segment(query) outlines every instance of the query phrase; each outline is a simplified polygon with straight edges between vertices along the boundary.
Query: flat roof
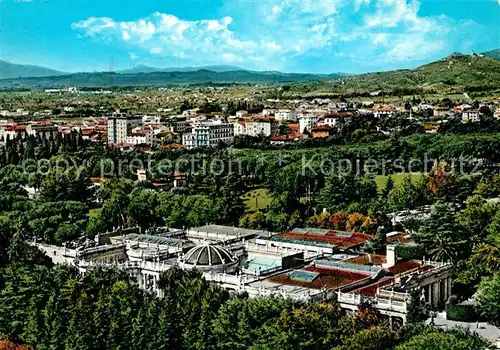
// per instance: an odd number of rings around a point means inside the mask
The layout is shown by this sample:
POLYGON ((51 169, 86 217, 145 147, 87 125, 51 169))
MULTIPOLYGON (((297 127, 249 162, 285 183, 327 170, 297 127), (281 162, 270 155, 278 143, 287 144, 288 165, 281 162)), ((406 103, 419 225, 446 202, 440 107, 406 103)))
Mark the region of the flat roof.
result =
POLYGON ((300 286, 315 289, 320 289, 324 288, 331 289, 337 289, 362 280, 370 278, 369 274, 338 269, 334 269, 311 266, 304 267, 305 268, 270 277, 268 280, 273 282, 282 284, 300 286))
POLYGON ((134 241, 142 243, 146 243, 159 245, 163 245, 177 247, 185 247, 190 245, 194 246, 193 243, 185 240, 168 237, 160 236, 156 235, 136 234, 130 234, 123 236, 123 241, 134 241))
POLYGON ((215 234, 220 234, 237 237, 255 235, 263 234, 263 230, 255 230, 236 227, 227 226, 219 225, 206 225, 204 226, 192 228, 188 230, 188 234, 202 233, 215 234))
POLYGON ((267 240, 270 241, 288 243, 304 245, 305 245, 328 248, 335 248, 336 246, 337 245, 325 242, 321 242, 310 240, 296 239, 285 237, 284 238, 282 234, 278 236, 264 237, 259 237, 259 239, 267 240))
POLYGON ((380 280, 376 282, 355 290, 351 293, 360 294, 364 296, 375 296, 378 288, 386 286, 391 284, 395 281, 394 277, 385 276, 387 277, 384 277, 380 280))
POLYGON ((382 264, 386 263, 386 257, 385 255, 373 254, 365 254, 357 257, 356 257, 346 260, 346 262, 362 265, 370 266, 377 265, 381 266, 382 264))
POLYGON ((370 240, 373 236, 368 234, 357 232, 352 232, 329 230, 305 228, 296 228, 291 231, 280 235, 283 238, 302 240, 309 241, 329 243, 344 248, 351 248, 362 244, 370 240))

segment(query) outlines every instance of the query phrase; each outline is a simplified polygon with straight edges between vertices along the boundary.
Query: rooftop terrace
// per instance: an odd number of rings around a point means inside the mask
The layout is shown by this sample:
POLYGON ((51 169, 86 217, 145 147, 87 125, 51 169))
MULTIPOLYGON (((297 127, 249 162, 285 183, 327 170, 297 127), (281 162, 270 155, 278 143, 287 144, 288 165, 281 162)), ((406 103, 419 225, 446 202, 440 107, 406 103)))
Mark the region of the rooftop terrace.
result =
POLYGON ((268 280, 272 282, 289 285, 292 285, 317 289, 327 288, 328 289, 337 289, 362 280, 370 278, 369 274, 360 273, 352 271, 337 269, 324 268, 312 266, 308 266, 300 270, 296 270, 282 274, 270 277, 268 280))
POLYGON ((372 235, 356 232, 350 232, 329 230, 310 228, 296 228, 279 236, 283 238, 294 239, 298 240, 319 242, 332 244, 342 248, 349 248, 361 245, 371 239, 372 235))

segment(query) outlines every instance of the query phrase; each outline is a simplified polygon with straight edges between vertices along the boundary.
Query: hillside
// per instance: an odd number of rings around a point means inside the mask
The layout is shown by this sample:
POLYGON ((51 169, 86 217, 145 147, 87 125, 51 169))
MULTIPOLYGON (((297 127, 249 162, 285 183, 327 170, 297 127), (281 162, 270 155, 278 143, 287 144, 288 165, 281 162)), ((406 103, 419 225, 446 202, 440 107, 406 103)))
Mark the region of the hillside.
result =
POLYGON ((24 77, 39 77, 59 75, 64 73, 48 68, 39 66, 31 65, 27 65, 15 64, 0 60, 0 79, 6 79, 24 77))
POLYGON ((369 91, 384 90, 388 91, 396 89, 413 89, 417 88, 443 90, 450 89, 463 90, 464 88, 492 90, 500 89, 500 61, 494 60, 490 58, 473 55, 468 55, 454 54, 444 59, 421 66, 415 69, 390 71, 357 75, 329 80, 325 82, 325 87, 350 91, 369 91))
MULTIPOLYGON (((277 83, 281 84, 300 83, 295 91, 302 92, 302 85, 308 91, 351 93, 365 93, 382 90, 396 94, 406 89, 408 93, 418 93, 418 91, 456 92, 471 91, 500 91, 500 61, 491 58, 478 55, 471 55, 453 54, 441 60, 424 65, 414 69, 352 75, 334 74, 330 75, 285 73, 272 71, 264 72, 241 70, 224 70, 235 68, 230 66, 217 66, 211 67, 220 71, 205 69, 190 70, 194 67, 183 67, 184 71, 150 71, 158 68, 143 66, 139 66, 129 71, 116 72, 84 73, 64 74, 54 71, 56 75, 48 76, 13 78, 0 80, 0 88, 39 88, 73 86, 90 87, 121 86, 158 86, 174 84, 235 83, 264 83, 268 84, 277 83)), ((24 70, 24 74, 44 74, 43 67, 36 67, 43 71, 37 71, 24 70)), ((492 58, 497 50, 489 53, 492 58)))
POLYGON ((209 70, 217 73, 233 71, 245 70, 237 66, 223 65, 204 66, 196 67, 192 66, 161 68, 153 67, 145 65, 139 65, 133 68, 118 71, 115 73, 126 74, 142 73, 165 72, 191 72, 199 70, 209 70))
POLYGON ((500 60, 500 49, 495 49, 497 50, 493 50, 481 53, 485 56, 496 60, 500 60))
POLYGON ((312 74, 303 74, 271 72, 256 72, 239 70, 219 73, 204 69, 190 72, 162 72, 123 74, 110 72, 92 73, 80 73, 48 77, 7 79, 0 81, 0 88, 19 88, 36 87, 43 88, 50 87, 73 86, 97 87, 108 86, 133 86, 183 84, 220 83, 289 83, 305 81, 317 80, 325 76, 312 74))

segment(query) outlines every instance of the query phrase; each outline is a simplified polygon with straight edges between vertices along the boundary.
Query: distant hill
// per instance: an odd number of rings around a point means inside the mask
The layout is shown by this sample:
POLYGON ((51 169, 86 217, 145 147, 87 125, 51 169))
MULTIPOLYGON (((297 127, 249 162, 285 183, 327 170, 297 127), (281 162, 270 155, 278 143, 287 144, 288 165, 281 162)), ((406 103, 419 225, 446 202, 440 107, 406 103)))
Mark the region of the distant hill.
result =
POLYGON ((204 69, 182 72, 177 71, 173 72, 129 73, 123 74, 111 72, 89 73, 80 73, 61 75, 46 77, 37 77, 10 79, 0 80, 0 88, 25 88, 40 87, 38 88, 73 86, 88 87, 121 86, 154 86, 174 84, 230 83, 288 83, 309 81, 321 79, 327 77, 333 77, 338 75, 328 75, 306 74, 271 72, 257 72, 241 70, 221 72, 216 72, 204 69))
POLYGON ((500 89, 500 61, 489 58, 476 55, 471 55, 453 54, 441 60, 424 65, 415 69, 390 71, 364 74, 338 78, 325 81, 325 87, 334 89, 337 88, 352 91, 364 91, 389 90, 409 88, 413 89, 417 88, 443 90, 450 88, 454 88, 461 89, 465 87, 483 87, 489 90, 495 90, 500 89))
POLYGON ((500 49, 495 49, 497 50, 493 50, 482 53, 485 56, 496 60, 500 60, 500 49))
POLYGON ((358 75, 333 74, 327 75, 313 74, 284 73, 273 71, 260 72, 244 70, 229 66, 210 66, 218 71, 206 69, 196 69, 192 67, 183 67, 184 71, 172 71, 168 68, 162 71, 157 71, 155 67, 139 66, 127 71, 115 72, 83 73, 65 74, 55 71, 55 75, 51 76, 16 77, 0 80, 0 88, 39 88, 72 86, 89 87, 132 86, 162 86, 175 84, 236 83, 303 83, 308 86, 310 82, 315 82, 315 89, 326 91, 357 92, 368 92, 380 90, 393 91, 404 89, 418 89, 442 91, 461 90, 467 88, 479 90, 500 90, 500 61, 491 58, 498 49, 483 55, 466 55, 455 53, 441 60, 412 69, 362 74, 358 75))
POLYGON ((233 71, 246 70, 236 66, 226 65, 217 65, 196 67, 192 66, 180 67, 158 68, 145 65, 139 65, 131 69, 122 70, 115 72, 122 74, 144 73, 163 72, 191 72, 199 70, 208 70, 219 73, 224 72, 233 71))
POLYGON ((39 66, 31 65, 24 65, 11 63, 4 61, 0 60, 0 79, 6 79, 24 77, 39 77, 60 75, 64 73, 48 68, 39 66))

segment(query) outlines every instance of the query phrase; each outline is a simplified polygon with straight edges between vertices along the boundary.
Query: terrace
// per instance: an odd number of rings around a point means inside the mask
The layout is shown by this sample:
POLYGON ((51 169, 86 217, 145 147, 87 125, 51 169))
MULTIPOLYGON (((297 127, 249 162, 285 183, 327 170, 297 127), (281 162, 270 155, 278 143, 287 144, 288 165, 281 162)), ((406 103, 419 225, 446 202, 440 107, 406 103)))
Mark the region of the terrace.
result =
POLYGON ((352 293, 357 294, 359 294, 363 296, 373 296, 377 295, 377 291, 381 288, 387 286, 391 284, 395 281, 394 277, 385 277, 375 283, 362 287, 353 291, 352 292, 352 293))
POLYGON ((372 238, 372 235, 356 232, 351 232, 328 230, 309 228, 296 228, 291 231, 280 235, 283 238, 327 243, 335 245, 342 249, 346 249, 358 247, 360 246, 372 238))
POLYGON ((345 261, 347 262, 355 264, 370 266, 381 266, 386 263, 386 256, 384 255, 372 254, 364 254, 366 255, 361 255, 350 259, 345 261))
POLYGON ((270 277, 268 280, 275 283, 305 287, 315 289, 324 289, 335 290, 349 285, 353 283, 363 281, 371 278, 371 275, 358 272, 339 269, 334 269, 311 266, 304 267, 305 268, 270 277))

